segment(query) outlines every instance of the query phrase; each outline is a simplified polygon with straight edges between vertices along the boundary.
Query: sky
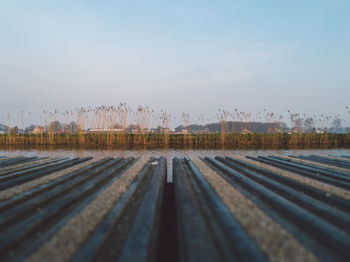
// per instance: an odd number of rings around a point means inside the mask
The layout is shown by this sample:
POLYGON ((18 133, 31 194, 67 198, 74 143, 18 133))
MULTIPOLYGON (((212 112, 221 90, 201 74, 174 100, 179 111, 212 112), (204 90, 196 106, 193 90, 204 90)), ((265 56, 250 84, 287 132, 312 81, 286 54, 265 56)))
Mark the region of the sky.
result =
POLYGON ((345 109, 350 103, 350 0, 291 0, 287 1, 273 0, 234 0, 138 1, 134 0, 122 1, 64 1, 34 1, 0 0, 0 123, 7 123, 7 114, 12 115, 14 123, 22 109, 26 115, 26 125, 37 121, 43 110, 63 110, 100 105, 117 105, 122 101, 132 106, 147 105, 156 110, 162 109, 174 116, 180 116, 183 111, 194 116, 201 114, 213 120, 219 108, 232 111, 236 108, 246 112, 260 112, 266 110, 285 115, 288 109, 294 112, 302 112, 308 115, 321 114, 335 115, 339 113, 350 124, 350 116, 345 109))

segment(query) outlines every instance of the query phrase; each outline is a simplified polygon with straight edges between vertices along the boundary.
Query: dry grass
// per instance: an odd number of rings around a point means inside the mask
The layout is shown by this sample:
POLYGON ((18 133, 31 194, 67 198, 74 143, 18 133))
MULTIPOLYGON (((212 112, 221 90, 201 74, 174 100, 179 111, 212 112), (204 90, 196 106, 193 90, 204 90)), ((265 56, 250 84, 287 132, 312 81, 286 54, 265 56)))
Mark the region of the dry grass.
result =
MULTIPOLYGON (((262 114, 258 113, 254 115, 249 112, 242 112, 235 108, 232 112, 219 109, 215 118, 220 127, 216 134, 211 133, 203 134, 193 134, 190 129, 191 124, 203 125, 211 120, 202 117, 191 118, 189 114, 183 113, 182 118, 183 127, 187 127, 187 134, 174 134, 169 132, 170 123, 176 119, 163 110, 158 113, 148 107, 139 106, 134 110, 125 103, 121 103, 117 106, 104 106, 84 108, 78 108, 73 111, 60 112, 56 110, 53 112, 43 111, 44 115, 41 119, 40 125, 46 127, 46 133, 28 134, 20 134, 11 129, 11 116, 7 115, 9 130, 8 134, 0 136, 0 146, 46 146, 51 145, 65 147, 92 147, 121 146, 161 146, 197 148, 235 148, 272 146, 277 147, 301 146, 306 148, 325 147, 350 147, 350 134, 335 134, 325 133, 321 134, 311 133, 297 133, 287 134, 281 132, 281 124, 283 120, 283 116, 264 110, 262 114), (254 121, 269 123, 267 133, 263 134, 251 133, 245 134, 237 133, 236 123, 241 121, 243 131, 248 126, 248 122, 254 121), (56 126, 60 123, 64 123, 64 127, 56 126), (76 123, 73 129, 71 123, 76 123)), ((292 113, 288 109, 290 126, 297 130, 313 125, 329 125, 333 117, 322 114, 318 118, 314 116, 313 118, 301 113, 292 113)), ((24 126, 24 112, 21 111, 20 119, 22 130, 24 126)), ((350 109, 346 106, 346 110, 350 115, 350 109)), ((339 114, 333 118, 339 120, 339 114)))
POLYGON ((165 133, 156 134, 152 133, 140 134, 128 134, 130 133, 114 134, 97 133, 87 134, 60 134, 20 135, 0 135, 0 144, 5 148, 8 146, 46 146, 98 148, 111 147, 126 147, 143 146, 160 147, 183 148, 203 148, 207 149, 214 148, 223 148, 227 149, 244 148, 306 148, 330 148, 339 147, 350 148, 350 134, 234 134, 173 134, 165 133))

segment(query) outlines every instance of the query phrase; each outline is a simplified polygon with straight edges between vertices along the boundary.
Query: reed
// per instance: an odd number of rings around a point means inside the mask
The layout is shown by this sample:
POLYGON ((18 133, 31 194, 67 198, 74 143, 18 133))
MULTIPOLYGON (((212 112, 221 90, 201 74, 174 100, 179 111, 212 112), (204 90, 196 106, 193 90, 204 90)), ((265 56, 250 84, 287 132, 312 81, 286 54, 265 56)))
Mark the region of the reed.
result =
MULTIPOLYGON (((34 134, 19 133, 10 125, 13 120, 9 114, 7 115, 8 131, 6 135, 0 135, 0 145, 6 146, 13 145, 78 147, 116 147, 145 146, 195 148, 224 148, 276 146, 283 147, 293 146, 332 147, 350 147, 350 134, 332 134, 327 132, 316 134, 314 130, 315 126, 328 126, 341 121, 340 115, 330 116, 325 114, 309 116, 302 113, 295 113, 288 110, 288 121, 293 132, 289 134, 283 131, 284 120, 282 115, 264 110, 262 114, 259 112, 254 115, 250 112, 245 112, 235 109, 231 112, 227 110, 219 109, 216 115, 217 130, 209 132, 205 131, 191 130, 210 122, 201 115, 192 119, 188 113, 182 113, 182 123, 184 132, 170 133, 170 125, 175 118, 162 109, 158 114, 147 106, 139 106, 134 110, 124 102, 116 106, 103 106, 84 108, 77 108, 72 111, 68 110, 62 113, 57 110, 51 111, 44 111, 40 119, 41 125, 46 127, 46 132, 38 132, 34 134), (267 123, 267 133, 252 133, 248 130, 254 121, 267 123)), ((22 129, 24 129, 24 114, 23 109, 19 117, 22 129)), ((350 108, 346 106, 346 113, 350 116, 350 108)))
POLYGON ((54 142, 49 134, 43 134, 39 144, 36 139, 36 135, 27 134, 23 135, 11 135, 11 139, 6 135, 0 135, 0 145, 17 145, 73 147, 108 147, 151 146, 160 147, 183 148, 221 148, 232 149, 240 147, 245 147, 256 146, 254 147, 271 146, 287 147, 289 146, 312 147, 341 147, 350 148, 350 134, 312 134, 308 133, 290 134, 285 133, 267 134, 225 134, 224 145, 221 133, 213 134, 191 134, 192 139, 190 144, 186 134, 148 134, 125 134, 122 141, 116 139, 110 140, 101 138, 102 134, 72 134, 67 142, 66 134, 56 134, 54 142))

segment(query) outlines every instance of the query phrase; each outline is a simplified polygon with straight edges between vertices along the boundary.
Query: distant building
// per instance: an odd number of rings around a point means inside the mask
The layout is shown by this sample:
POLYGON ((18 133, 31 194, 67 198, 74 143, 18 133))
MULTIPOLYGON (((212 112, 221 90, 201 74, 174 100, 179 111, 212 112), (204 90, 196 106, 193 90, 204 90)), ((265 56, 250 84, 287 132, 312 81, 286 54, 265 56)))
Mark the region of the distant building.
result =
POLYGON ((241 133, 244 134, 250 134, 253 133, 249 130, 245 128, 244 128, 241 133))
POLYGON ((125 130, 123 129, 112 129, 104 128, 106 129, 96 128, 90 128, 86 131, 89 133, 93 133, 100 132, 105 133, 114 132, 118 133, 116 132, 121 132, 125 130))
POLYGON ((298 127, 294 127, 289 131, 292 133, 302 133, 302 130, 298 127))
POLYGON ((32 132, 32 134, 37 134, 35 135, 39 134, 42 134, 46 132, 46 129, 45 128, 41 126, 38 126, 34 128, 32 132))
POLYGON ((322 129, 318 128, 317 127, 316 132, 317 134, 321 134, 325 133, 322 129))

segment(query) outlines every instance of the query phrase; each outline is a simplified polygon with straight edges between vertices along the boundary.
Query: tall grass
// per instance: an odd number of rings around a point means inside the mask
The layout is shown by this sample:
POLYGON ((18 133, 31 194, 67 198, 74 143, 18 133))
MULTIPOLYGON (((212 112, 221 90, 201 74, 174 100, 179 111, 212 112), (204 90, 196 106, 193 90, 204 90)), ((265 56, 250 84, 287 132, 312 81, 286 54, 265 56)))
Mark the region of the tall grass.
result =
MULTIPOLYGON (((243 112, 236 109, 231 111, 219 109, 214 120, 220 126, 216 134, 207 132, 196 134, 192 132, 191 126, 195 121, 199 126, 211 121, 201 115, 195 120, 187 113, 183 113, 181 118, 182 124, 187 132, 175 134, 169 132, 171 123, 176 119, 162 109, 159 114, 147 107, 139 106, 134 110, 125 103, 121 103, 117 106, 104 106, 84 108, 77 108, 72 111, 59 112, 58 110, 51 111, 44 111, 40 121, 42 126, 46 126, 46 133, 24 134, 16 132, 11 126, 11 116, 7 114, 8 134, 0 135, 0 145, 28 145, 33 146, 38 145, 98 147, 113 146, 148 146, 206 148, 232 148, 254 146, 309 146, 350 147, 350 134, 335 134, 327 133, 319 134, 313 133, 311 127, 315 126, 330 126, 331 122, 340 119, 339 115, 332 117, 325 114, 310 117, 302 113, 294 113, 288 110, 288 117, 285 121, 282 115, 264 110, 254 115, 250 112, 243 112), (262 134, 246 132, 242 134, 252 121, 269 123, 267 133, 262 134), (288 122, 295 133, 289 134, 282 132, 282 122, 288 122), (237 123, 241 123, 242 130, 237 130, 237 123), (63 127, 59 127, 59 123, 64 123, 63 127), (302 134, 302 128, 308 132, 302 134), (75 129, 69 127, 75 124, 75 129)), ((21 110, 21 128, 24 129, 24 112, 21 110)), ((350 108, 345 106, 346 111, 350 116, 350 108)))
POLYGON ((74 134, 70 135, 68 141, 66 134, 54 134, 54 141, 49 134, 35 135, 0 135, 0 145, 4 145, 41 146, 45 145, 49 146, 72 147, 116 147, 143 146, 185 148, 224 148, 228 149, 232 148, 253 146, 257 147, 264 146, 270 146, 287 147, 291 146, 310 147, 341 147, 350 148, 350 134, 312 134, 308 133, 292 134, 283 133, 267 134, 239 134, 235 133, 231 134, 225 134, 223 139, 222 133, 212 134, 191 134, 191 139, 185 134, 154 134, 150 133, 144 134, 133 134, 125 133, 121 141, 116 134, 113 138, 109 138, 109 134, 74 134))

